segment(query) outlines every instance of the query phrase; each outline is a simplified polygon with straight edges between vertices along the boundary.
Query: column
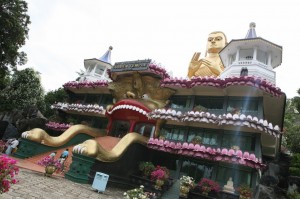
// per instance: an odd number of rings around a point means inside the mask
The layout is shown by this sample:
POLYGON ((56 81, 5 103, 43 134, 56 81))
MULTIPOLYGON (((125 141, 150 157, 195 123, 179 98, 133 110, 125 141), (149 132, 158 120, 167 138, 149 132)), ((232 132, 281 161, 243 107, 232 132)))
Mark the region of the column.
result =
POLYGON ((257 47, 254 47, 253 60, 255 60, 256 62, 257 58, 257 47))
POLYGON ((268 58, 267 65, 270 66, 271 66, 271 52, 268 52, 268 58))
POLYGON ((238 62, 239 60, 239 53, 240 49, 238 48, 236 53, 236 57, 235 61, 238 62))

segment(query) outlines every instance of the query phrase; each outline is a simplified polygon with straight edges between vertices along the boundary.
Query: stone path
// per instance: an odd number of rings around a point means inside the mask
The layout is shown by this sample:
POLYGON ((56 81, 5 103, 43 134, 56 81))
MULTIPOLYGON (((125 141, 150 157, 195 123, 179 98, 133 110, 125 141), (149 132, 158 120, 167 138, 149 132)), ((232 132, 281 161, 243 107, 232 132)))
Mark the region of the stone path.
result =
POLYGON ((25 169, 20 167, 20 171, 16 178, 20 181, 11 187, 9 192, 0 195, 0 199, 21 199, 25 198, 36 199, 75 199, 79 198, 90 199, 122 199, 125 190, 120 189, 111 187, 106 187, 105 193, 99 193, 93 190, 91 184, 81 184, 73 182, 58 176, 49 177, 45 177, 42 173, 25 169))

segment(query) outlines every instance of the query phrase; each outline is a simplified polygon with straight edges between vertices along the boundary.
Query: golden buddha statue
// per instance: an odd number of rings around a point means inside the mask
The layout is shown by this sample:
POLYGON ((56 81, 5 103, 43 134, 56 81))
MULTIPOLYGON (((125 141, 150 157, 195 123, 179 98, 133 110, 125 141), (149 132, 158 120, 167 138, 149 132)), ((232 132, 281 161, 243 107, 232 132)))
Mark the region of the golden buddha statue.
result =
POLYGON ((217 31, 209 34, 208 41, 207 40, 206 54, 204 58, 200 59, 199 60, 200 54, 199 52, 194 53, 194 54, 189 65, 188 72, 188 77, 191 78, 194 76, 219 76, 220 74, 224 69, 224 67, 221 60, 219 56, 219 52, 224 48, 227 43, 226 35, 222 32, 221 31, 217 31))

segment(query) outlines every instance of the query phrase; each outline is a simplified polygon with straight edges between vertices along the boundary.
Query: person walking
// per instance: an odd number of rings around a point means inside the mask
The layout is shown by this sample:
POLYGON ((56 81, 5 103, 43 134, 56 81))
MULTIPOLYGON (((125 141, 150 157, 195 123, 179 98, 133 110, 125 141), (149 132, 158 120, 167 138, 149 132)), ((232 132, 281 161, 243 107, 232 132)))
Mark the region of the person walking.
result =
POLYGON ((62 167, 62 174, 64 172, 65 166, 66 165, 64 165, 66 160, 68 157, 69 153, 68 149, 64 149, 66 150, 61 153, 63 154, 61 154, 59 159, 57 160, 61 163, 62 167))

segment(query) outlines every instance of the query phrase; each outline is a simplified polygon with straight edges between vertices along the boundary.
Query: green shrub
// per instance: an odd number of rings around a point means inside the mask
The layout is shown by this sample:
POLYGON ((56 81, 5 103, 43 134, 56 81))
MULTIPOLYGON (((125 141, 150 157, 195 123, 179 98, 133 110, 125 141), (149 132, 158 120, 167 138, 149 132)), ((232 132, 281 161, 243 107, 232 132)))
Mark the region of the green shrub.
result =
POLYGON ((149 177, 150 176, 152 171, 154 171, 155 167, 152 162, 140 162, 139 165, 139 169, 143 174, 145 177, 149 177))

